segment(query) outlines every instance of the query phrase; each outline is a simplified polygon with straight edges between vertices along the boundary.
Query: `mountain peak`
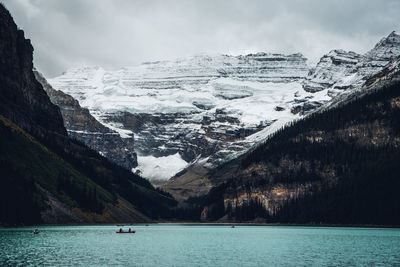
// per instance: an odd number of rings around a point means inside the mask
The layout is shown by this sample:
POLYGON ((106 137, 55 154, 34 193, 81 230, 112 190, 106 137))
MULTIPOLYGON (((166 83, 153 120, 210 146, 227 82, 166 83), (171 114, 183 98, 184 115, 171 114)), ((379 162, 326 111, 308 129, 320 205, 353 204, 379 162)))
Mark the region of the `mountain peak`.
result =
POLYGON ((303 87, 306 91, 313 92, 320 91, 327 88, 346 89, 352 86, 360 86, 368 76, 372 75, 380 70, 393 59, 400 55, 400 35, 393 31, 388 36, 381 39, 375 46, 375 47, 362 56, 352 51, 346 51, 339 49, 333 50, 322 57, 315 68, 311 70, 307 78, 303 83, 303 87))
POLYGON ((400 33, 399 35, 396 31, 392 31, 388 36, 381 39, 375 46, 373 50, 378 48, 385 47, 398 47, 396 48, 400 49, 400 33))
POLYGON ((400 36, 397 32, 393 31, 388 35, 388 36, 381 39, 375 46, 375 47, 368 52, 364 55, 365 59, 365 60, 369 61, 373 58, 375 62, 374 64, 382 67, 389 62, 386 62, 394 58, 399 55, 400 55, 400 36), (383 61, 381 62, 379 64, 379 61, 383 61))
POLYGON ((399 37, 400 35, 400 33, 399 35, 396 31, 392 31, 388 36, 389 37, 399 37))

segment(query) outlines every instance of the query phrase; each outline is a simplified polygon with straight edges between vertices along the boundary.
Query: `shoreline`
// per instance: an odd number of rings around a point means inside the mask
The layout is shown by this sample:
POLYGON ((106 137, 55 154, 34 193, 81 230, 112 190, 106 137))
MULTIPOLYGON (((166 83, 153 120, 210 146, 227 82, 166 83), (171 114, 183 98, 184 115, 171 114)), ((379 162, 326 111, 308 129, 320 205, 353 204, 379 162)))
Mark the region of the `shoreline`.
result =
POLYGON ((117 227, 138 226, 147 225, 149 226, 157 224, 171 224, 191 226, 233 226, 268 226, 273 227, 277 226, 288 227, 316 227, 347 228, 388 228, 392 229, 399 228, 400 230, 400 225, 383 225, 361 224, 316 224, 312 223, 304 224, 274 223, 267 223, 245 222, 199 222, 177 221, 153 221, 155 222, 143 223, 97 223, 63 224, 48 224, 26 225, 6 226, 0 225, 0 229, 23 228, 35 228, 53 226, 113 226, 117 227))

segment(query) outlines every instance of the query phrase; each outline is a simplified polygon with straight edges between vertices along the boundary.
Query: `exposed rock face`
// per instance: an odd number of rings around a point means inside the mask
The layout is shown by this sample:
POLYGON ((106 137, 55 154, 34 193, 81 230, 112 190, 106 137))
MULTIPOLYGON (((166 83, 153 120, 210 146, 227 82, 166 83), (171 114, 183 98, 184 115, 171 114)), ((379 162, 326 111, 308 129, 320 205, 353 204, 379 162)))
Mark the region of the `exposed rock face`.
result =
POLYGON ((400 35, 393 31, 393 32, 376 44, 375 47, 365 54, 364 55, 360 55, 353 52, 348 52, 341 50, 334 50, 322 57, 315 69, 311 70, 307 78, 303 83, 303 87, 306 91, 315 92, 330 88, 341 89, 354 88, 360 86, 372 75, 378 72, 393 59, 400 55, 400 35))
POLYGON ((345 77, 346 77, 356 73, 355 67, 359 61, 362 56, 358 54, 353 52, 348 52, 341 50, 334 50, 329 53, 321 58, 319 62, 315 68, 311 70, 307 78, 303 83, 303 87, 306 91, 313 92, 317 92, 331 87, 343 89, 346 85, 341 85, 339 82, 345 77))
POLYGON ((38 72, 34 71, 35 77, 42 85, 47 94, 49 95, 51 102, 59 107, 64 121, 64 125, 68 132, 69 136, 80 141, 115 163, 130 170, 131 169, 137 166, 136 154, 134 151, 134 141, 133 137, 122 138, 119 133, 103 125, 99 122, 90 114, 89 110, 81 107, 78 101, 71 96, 60 91, 55 91, 42 75, 38 72))
POLYGON ((373 49, 366 53, 363 57, 361 66, 365 68, 369 67, 373 70, 376 68, 382 68, 391 60, 396 57, 400 56, 400 36, 397 32, 393 31, 387 37, 383 38, 377 43, 373 49))
MULTIPOLYGON (((284 185, 278 184, 272 187, 268 188, 253 188, 246 192, 245 190, 238 192, 227 192, 223 200, 223 205, 226 210, 233 209, 233 207, 242 207, 248 205, 252 202, 257 202, 261 204, 270 215, 274 215, 280 208, 283 205, 290 199, 296 199, 300 197, 310 190, 313 184, 309 183, 304 184, 284 185)), ((206 206, 202 211, 200 219, 203 221, 210 221, 210 207, 206 206)))
POLYGON ((49 98, 43 90, 39 82, 37 82, 32 72, 32 56, 33 48, 29 40, 24 38, 24 32, 18 29, 8 11, 2 5, 0 8, 0 85, 0 114, 9 119, 28 132, 38 138, 44 139, 53 134, 66 135, 66 131, 62 123, 62 119, 60 111, 58 107, 50 102, 49 98))

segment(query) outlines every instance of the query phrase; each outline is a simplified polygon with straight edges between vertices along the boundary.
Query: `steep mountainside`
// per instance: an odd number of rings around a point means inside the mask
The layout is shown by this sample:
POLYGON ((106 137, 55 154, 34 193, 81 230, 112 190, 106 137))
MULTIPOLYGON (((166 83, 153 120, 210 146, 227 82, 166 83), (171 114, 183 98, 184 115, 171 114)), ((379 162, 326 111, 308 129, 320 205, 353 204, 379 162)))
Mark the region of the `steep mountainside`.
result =
MULTIPOLYGON (((124 221, 150 221, 147 216, 137 211, 132 204, 118 196, 105 181, 101 184, 99 180, 90 179, 91 175, 87 175, 82 171, 78 171, 73 165, 60 157, 41 144, 33 137, 4 117, 0 115, 0 149, 2 153, 0 157, 1 184, 0 195, 1 204, 0 211, 0 225, 14 224, 55 223, 103 222, 124 221)), ((103 167, 99 163, 98 167, 103 167)))
POLYGON ((171 192, 195 191, 203 192, 208 190, 209 185, 201 179, 202 175, 222 163, 239 155, 263 140, 270 134, 288 123, 327 106, 342 95, 356 90, 372 75, 378 72, 392 59, 400 54, 400 36, 394 32, 380 41, 371 51, 364 55, 338 50, 332 51, 323 57, 314 69, 309 70, 304 57, 300 54, 286 55, 261 53, 238 56, 217 55, 213 56, 204 55, 173 61, 162 61, 145 63, 135 67, 129 67, 114 71, 107 71, 99 67, 72 69, 48 82, 56 89, 65 92, 77 99, 82 106, 89 109, 90 113, 104 125, 111 127, 125 137, 135 136, 135 150, 138 155, 138 167, 133 171, 139 171, 149 180, 165 180, 179 172, 177 176, 164 187, 171 192), (199 190, 198 184, 203 184, 204 188, 199 190))
POLYGON ((148 181, 110 162, 96 152, 79 142, 68 137, 59 108, 53 104, 32 72, 32 47, 29 41, 25 39, 23 31, 18 30, 8 11, 0 4, 0 175, 0 225, 11 224, 54 223, 86 222, 147 221, 151 219, 169 216, 171 207, 175 206, 175 201, 166 194, 154 189, 148 181))
POLYGON ((400 225, 400 198, 397 189, 400 185, 399 173, 400 149, 400 58, 386 66, 382 71, 369 78, 366 84, 353 97, 342 102, 331 109, 316 113, 277 132, 265 143, 236 160, 230 162, 216 170, 208 178, 216 185, 206 198, 198 201, 205 205, 200 216, 204 220, 241 221, 254 220, 276 222, 303 223, 368 224, 379 224, 400 225))
POLYGON ((77 100, 61 91, 54 90, 44 77, 39 72, 35 70, 34 73, 37 80, 42 84, 43 88, 50 97, 51 102, 59 107, 64 121, 64 125, 68 132, 69 136, 84 143, 89 147, 97 151, 111 161, 129 170, 137 166, 137 161, 136 154, 134 150, 134 138, 122 138, 119 133, 106 127, 95 119, 90 113, 88 109, 82 108, 77 100))
POLYGON ((1 83, 0 91, 1 95, 0 100, 0 114, 8 118, 20 126, 27 131, 41 138, 46 138, 55 134, 62 135, 66 135, 66 131, 63 126, 61 114, 57 106, 48 101, 48 97, 42 88, 39 82, 37 82, 32 72, 32 56, 33 48, 29 40, 25 39, 23 31, 18 29, 8 11, 1 5, 0 12, 0 85, 1 83))

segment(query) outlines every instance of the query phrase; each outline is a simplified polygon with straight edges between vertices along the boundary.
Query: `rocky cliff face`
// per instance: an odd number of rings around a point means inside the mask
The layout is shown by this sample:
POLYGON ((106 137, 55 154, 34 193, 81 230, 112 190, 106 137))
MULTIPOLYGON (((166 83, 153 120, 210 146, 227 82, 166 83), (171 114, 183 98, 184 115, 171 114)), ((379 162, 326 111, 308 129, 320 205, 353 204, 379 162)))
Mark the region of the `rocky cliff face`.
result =
POLYGON ((115 131, 105 126, 99 122, 90 114, 89 110, 81 107, 78 101, 71 96, 59 91, 54 90, 46 80, 38 71, 34 71, 35 77, 39 81, 50 98, 51 102, 60 108, 64 123, 64 125, 67 130, 69 136, 82 142, 91 148, 95 150, 113 162, 129 170, 137 166, 136 152, 134 152, 134 141, 133 137, 123 138, 115 131))
POLYGON ((1 96, 0 101, 0 114, 9 119, 31 134, 39 138, 44 139, 54 134, 67 135, 66 131, 62 123, 62 119, 60 111, 58 107, 50 102, 49 98, 43 90, 41 85, 36 80, 32 72, 32 56, 33 48, 29 40, 24 38, 24 32, 18 29, 8 11, 2 6, 0 10, 0 92, 1 96))
POLYGON ((329 53, 321 58, 319 62, 314 69, 310 70, 309 74, 303 83, 303 87, 306 91, 313 92, 317 92, 323 90, 327 88, 336 88, 343 89, 349 86, 341 83, 342 79, 356 73, 355 67, 360 60, 361 55, 353 52, 348 52, 341 50, 334 50, 329 53))
POLYGON ((305 81, 303 83, 303 87, 306 91, 315 92, 329 88, 334 89, 342 89, 355 88, 361 86, 368 78, 370 76, 378 72, 393 59, 400 55, 400 35, 393 31, 393 32, 376 44, 375 47, 363 55, 352 52, 348 52, 341 50, 334 50, 322 57, 320 61, 315 68, 311 70, 305 81))

